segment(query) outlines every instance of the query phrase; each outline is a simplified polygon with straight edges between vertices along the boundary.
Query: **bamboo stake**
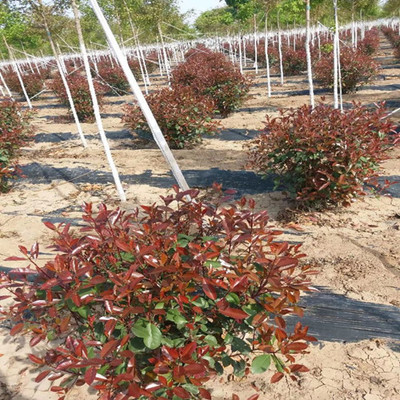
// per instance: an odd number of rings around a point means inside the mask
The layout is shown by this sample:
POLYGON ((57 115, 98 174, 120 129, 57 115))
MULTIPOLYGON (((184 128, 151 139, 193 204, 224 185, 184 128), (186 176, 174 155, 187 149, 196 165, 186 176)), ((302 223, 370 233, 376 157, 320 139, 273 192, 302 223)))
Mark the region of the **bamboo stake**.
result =
POLYGON ((94 12, 100 23, 106 35, 108 41, 113 50, 116 55, 142 111, 146 119, 155 140, 169 165, 174 176, 182 190, 188 190, 189 187, 171 151, 147 102, 137 82, 130 69, 126 58, 122 53, 120 48, 96 0, 89 0, 94 12))
POLYGON ((269 49, 268 42, 268 12, 266 12, 265 19, 265 49, 266 63, 267 83, 267 90, 268 96, 270 99, 271 95, 271 84, 270 71, 269 54, 268 47, 269 49))

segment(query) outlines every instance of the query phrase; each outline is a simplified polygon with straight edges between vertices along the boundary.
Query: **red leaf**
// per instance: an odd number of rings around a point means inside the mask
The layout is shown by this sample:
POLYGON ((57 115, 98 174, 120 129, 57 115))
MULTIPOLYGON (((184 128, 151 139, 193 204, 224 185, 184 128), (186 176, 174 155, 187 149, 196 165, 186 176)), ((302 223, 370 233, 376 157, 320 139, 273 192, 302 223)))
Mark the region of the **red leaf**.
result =
POLYGON ((195 375, 203 373, 207 370, 206 369, 202 364, 198 364, 190 364, 185 366, 184 369, 185 373, 188 375, 195 375))
POLYGON ((203 388, 199 388, 199 393, 201 397, 207 400, 211 400, 212 399, 211 395, 207 390, 203 388))
POLYGON ((4 260, 6 261, 26 261, 26 258, 13 256, 11 257, 9 257, 4 260))
POLYGON ((25 324, 23 323, 19 323, 17 324, 11 329, 10 334, 12 336, 20 332, 24 328, 25 324))
POLYGON ((90 386, 93 382, 96 376, 97 371, 96 368, 97 367, 92 366, 85 372, 84 379, 87 384, 88 385, 90 386))
POLYGON ((232 394, 232 400, 240 400, 239 396, 235 394, 232 394))
POLYGON ((191 399, 191 397, 190 393, 183 388, 181 387, 174 387, 173 390, 174 394, 181 398, 182 399, 191 399))
POLYGON ((218 299, 217 298, 217 294, 215 288, 211 285, 210 281, 203 278, 202 286, 205 294, 211 299, 214 300, 218 299))
POLYGON ((112 340, 106 343, 105 343, 102 349, 100 354, 101 358, 104 358, 110 353, 118 346, 119 342, 119 340, 112 340))
POLYGON ((42 381, 51 371, 52 370, 47 370, 42 372, 35 378, 35 382, 38 383, 42 381))
POLYGON ((224 315, 238 320, 247 318, 249 315, 245 312, 242 310, 234 308, 229 307, 224 309, 219 309, 219 312, 224 315))
POLYGON ((255 394, 251 396, 246 400, 257 400, 259 398, 259 394, 255 394))
POLYGON ((54 224, 50 222, 46 221, 45 220, 44 224, 46 227, 52 230, 56 230, 56 228, 54 224))
POLYGON ((278 372, 276 373, 272 376, 270 381, 271 383, 275 383, 279 381, 283 378, 284 374, 280 372, 278 372))
POLYGON ((286 346, 286 349, 289 351, 300 351, 304 350, 308 348, 308 344, 299 342, 294 342, 296 343, 292 343, 286 346))
POLYGON ((40 365, 44 364, 44 360, 38 357, 33 354, 29 354, 28 356, 32 362, 37 363, 35 364, 40 364, 40 365))

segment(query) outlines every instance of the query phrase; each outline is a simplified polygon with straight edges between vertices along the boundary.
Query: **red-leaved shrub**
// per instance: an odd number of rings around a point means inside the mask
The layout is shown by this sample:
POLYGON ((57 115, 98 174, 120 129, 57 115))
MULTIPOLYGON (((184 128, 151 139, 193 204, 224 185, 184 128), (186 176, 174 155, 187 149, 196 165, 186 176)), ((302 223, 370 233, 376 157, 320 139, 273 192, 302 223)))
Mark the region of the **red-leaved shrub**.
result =
POLYGON ((376 27, 372 29, 365 32, 364 39, 360 40, 359 40, 357 45, 360 50, 365 54, 370 56, 374 54, 379 48, 379 32, 376 27))
MULTIPOLYGON (((365 54, 360 50, 345 46, 342 46, 340 52, 341 74, 342 87, 343 93, 353 92, 360 86, 366 83, 374 78, 378 71, 378 64, 369 56, 365 54)), ((334 83, 333 60, 334 60, 333 51, 328 54, 324 54, 316 63, 314 68, 315 76, 323 85, 329 88, 333 87, 334 83)))
POLYGON ((190 86, 197 94, 209 96, 215 103, 216 109, 224 118, 241 105, 245 98, 249 89, 250 81, 240 73, 232 63, 221 53, 213 52, 197 52, 180 65, 173 71, 172 78, 172 86, 190 86))
POLYGON ((5 192, 9 187, 9 180, 15 177, 18 170, 16 164, 16 160, 20 147, 27 145, 28 142, 32 140, 33 134, 33 129, 29 122, 32 115, 32 111, 23 111, 20 105, 14 101, 8 100, 1 100, 0 103, 0 192, 5 192))
MULTIPOLYGON (((21 76, 26 91, 29 98, 33 97, 43 90, 44 86, 44 79, 39 73, 30 71, 25 73, 21 76)), ((2 74, 10 90, 17 93, 22 96, 24 95, 20 81, 16 72, 10 69, 6 73, 2 74)))
POLYGON ((97 63, 98 73, 104 86, 104 90, 107 94, 111 94, 124 95, 129 93, 129 84, 123 71, 121 67, 117 65, 113 66, 107 62, 97 63))
POLYGON ((398 31, 393 29, 394 28, 387 27, 383 27, 381 28, 384 34, 390 42, 391 44, 394 48, 394 54, 396 58, 400 59, 400 36, 398 31))
POLYGON ((144 206, 130 214, 101 205, 97 214, 89 203, 85 205, 83 218, 87 226, 79 233, 67 226, 46 224, 55 234, 54 247, 59 253, 42 267, 35 262, 40 249, 36 243, 30 251, 21 246, 21 251, 35 268, 13 271, 10 276, 36 274, 33 278, 19 282, 2 273, 0 287, 11 291, 12 303, 8 311, 3 306, 1 313, 12 322, 11 336, 20 333, 29 334, 31 347, 43 342, 49 342, 44 350, 28 356, 41 370, 35 382, 48 378, 54 383, 51 390, 63 396, 75 385, 89 385, 99 392, 103 400, 136 398, 156 400, 179 399, 211 399, 211 394, 203 385, 229 366, 235 375, 242 377, 251 373, 264 373, 272 363, 277 370, 270 380, 275 383, 288 373, 295 381, 299 372, 306 372, 308 368, 294 362, 296 355, 306 352, 309 340, 314 340, 299 321, 291 334, 283 317, 289 314, 304 314, 298 303, 302 291, 308 290, 310 267, 301 263, 300 246, 276 240, 280 233, 269 227, 267 212, 254 212, 254 201, 243 199, 228 207, 199 200, 197 191, 180 192, 175 188, 177 194, 164 197, 162 205, 144 206))
MULTIPOLYGON (((94 113, 92 99, 90 94, 89 87, 86 77, 77 73, 73 73, 67 76, 67 81, 78 117, 80 121, 92 121, 94 117, 94 113)), ((69 108, 69 102, 66 90, 60 75, 59 73, 52 81, 49 86, 56 94, 59 98, 61 103, 67 105, 69 108)), ((102 85, 96 81, 94 81, 95 89, 98 101, 100 105, 104 95, 104 85, 102 85)))
POLYGON ((386 115, 385 109, 381 106, 371 111, 357 103, 350 109, 343 112, 320 103, 314 110, 306 105, 288 112, 277 118, 267 117, 265 129, 252 143, 249 154, 249 166, 262 174, 274 173, 278 175, 276 183, 285 187, 300 204, 322 207, 332 205, 349 205, 352 199, 363 192, 363 185, 377 173, 379 162, 385 158, 385 152, 393 142, 389 134, 394 127, 390 121, 381 119, 386 115))
POLYGON ((300 48, 294 51, 292 48, 285 47, 283 50, 283 57, 282 62, 284 75, 288 76, 292 76, 297 75, 306 70, 307 68, 306 52, 304 48, 300 48))
MULTIPOLYGON (((189 87, 175 86, 172 90, 167 88, 154 92, 147 96, 147 101, 168 143, 174 148, 183 148, 201 141, 202 135, 215 133, 218 129, 218 123, 214 122, 211 117, 214 109, 214 102, 208 97, 197 94, 189 87)), ((133 130, 137 129, 148 130, 148 125, 138 105, 129 105, 125 107, 125 114, 123 118, 126 126, 133 130)))

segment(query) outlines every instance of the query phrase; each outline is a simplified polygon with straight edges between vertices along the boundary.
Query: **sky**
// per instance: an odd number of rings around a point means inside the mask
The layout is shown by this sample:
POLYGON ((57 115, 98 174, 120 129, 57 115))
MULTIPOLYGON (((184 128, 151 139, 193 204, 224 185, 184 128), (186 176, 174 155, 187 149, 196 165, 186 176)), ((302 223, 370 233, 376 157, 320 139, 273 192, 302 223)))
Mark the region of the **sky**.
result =
POLYGON ((196 14, 196 16, 190 19, 190 22, 193 22, 200 13, 207 10, 218 7, 224 6, 226 5, 225 1, 215 0, 179 0, 180 6, 182 12, 186 12, 190 10, 190 9, 194 9, 196 14))

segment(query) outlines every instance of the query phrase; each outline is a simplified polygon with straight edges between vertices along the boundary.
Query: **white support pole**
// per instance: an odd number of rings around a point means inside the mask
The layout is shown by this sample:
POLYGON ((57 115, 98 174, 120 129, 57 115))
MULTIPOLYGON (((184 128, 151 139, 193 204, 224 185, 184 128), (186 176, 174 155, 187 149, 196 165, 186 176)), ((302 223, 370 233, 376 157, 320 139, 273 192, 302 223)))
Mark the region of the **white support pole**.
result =
POLYGON ((118 172, 113 159, 110 148, 103 126, 99 107, 89 63, 86 47, 84 43, 81 28, 78 9, 74 0, 72 0, 72 4, 78 36, 80 44, 80 48, 90 91, 96 122, 103 145, 108 163, 111 169, 115 184, 121 201, 126 202, 126 196, 121 183, 118 172))
POLYGON ((278 50, 279 54, 280 74, 280 82, 282 86, 284 84, 283 65, 282 45, 281 36, 280 24, 279 20, 280 16, 280 11, 279 9, 277 15, 278 41, 278 50))
POLYGON ((313 110, 315 106, 314 95, 313 81, 312 72, 312 65, 310 45, 310 0, 307 0, 306 5, 306 43, 305 48, 306 46, 307 67, 309 86, 310 104, 312 108, 313 110))
POLYGON ((142 111, 146 119, 155 140, 169 165, 174 176, 179 185, 182 190, 188 190, 189 187, 171 151, 151 110, 131 70, 130 69, 126 58, 123 54, 96 0, 89 0, 92 7, 106 35, 108 41, 113 50, 116 55, 142 111))
POLYGON ((269 58, 268 33, 268 12, 266 12, 265 21, 265 50, 266 64, 267 84, 267 93, 269 99, 271 96, 271 87, 270 68, 269 58))
POLYGON ((2 84, 6 90, 7 93, 10 98, 13 99, 13 97, 9 88, 4 79, 3 75, 2 74, 0 70, 0 79, 2 84))
POLYGON ((335 109, 339 108, 338 87, 338 62, 337 57, 340 50, 338 49, 339 45, 339 33, 338 28, 337 5, 337 0, 333 0, 334 9, 335 27, 334 43, 333 56, 333 61, 334 85, 333 89, 334 93, 334 107, 335 109))
POLYGON ((258 74, 258 50, 257 45, 258 47, 257 40, 257 25, 256 16, 254 13, 254 49, 255 53, 254 55, 255 59, 255 63, 254 64, 256 74, 258 74))

